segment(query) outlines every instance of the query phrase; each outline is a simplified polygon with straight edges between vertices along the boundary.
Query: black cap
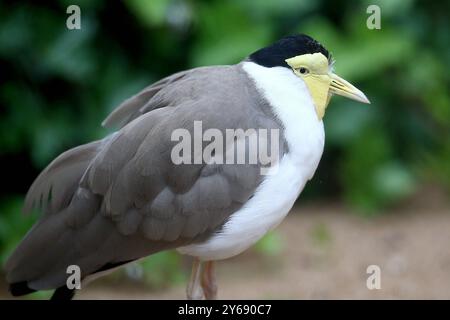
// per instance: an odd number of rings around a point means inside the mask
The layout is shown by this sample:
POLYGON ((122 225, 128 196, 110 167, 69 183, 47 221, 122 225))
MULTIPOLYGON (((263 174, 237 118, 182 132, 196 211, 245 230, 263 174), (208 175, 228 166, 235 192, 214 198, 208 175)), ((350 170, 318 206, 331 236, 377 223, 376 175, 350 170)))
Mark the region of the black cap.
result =
POLYGON ((278 66, 289 67, 285 61, 287 59, 296 56, 304 54, 322 53, 331 62, 331 56, 327 49, 326 49, 318 42, 309 36, 301 34, 284 37, 271 45, 261 49, 253 53, 249 56, 249 60, 265 67, 274 67, 278 66))

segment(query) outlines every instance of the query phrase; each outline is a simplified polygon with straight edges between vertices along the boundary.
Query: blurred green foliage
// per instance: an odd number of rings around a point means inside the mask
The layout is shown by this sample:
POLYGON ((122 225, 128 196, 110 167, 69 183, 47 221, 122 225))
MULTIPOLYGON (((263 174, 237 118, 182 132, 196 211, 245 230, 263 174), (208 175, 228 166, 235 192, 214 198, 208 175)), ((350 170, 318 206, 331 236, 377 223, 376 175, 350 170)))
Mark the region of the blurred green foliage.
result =
POLYGON ((269 231, 264 237, 255 244, 254 248, 256 252, 269 257, 278 255, 282 250, 283 248, 283 242, 281 238, 277 232, 275 231, 269 231))
POLYGON ((311 230, 311 239, 315 246, 324 249, 328 247, 329 247, 332 242, 332 237, 331 232, 326 224, 321 222, 314 225, 311 230))
MULTIPOLYGON (((174 72, 197 66, 236 63, 253 51, 284 35, 298 32, 307 33, 322 42, 334 55, 336 72, 355 84, 367 94, 373 104, 366 106, 338 97, 333 99, 325 117, 327 137, 325 153, 315 178, 310 183, 302 196, 317 199, 341 197, 348 204, 365 212, 376 212, 409 196, 423 184, 436 182, 450 190, 450 110, 448 60, 450 56, 448 2, 388 0, 338 1, 277 0, 269 1, 252 0, 206 1, 180 0, 76 1, 63 0, 45 3, 26 1, 0 3, 0 155, 3 169, 13 171, 17 176, 1 186, 0 209, 0 256, 2 261, 31 224, 33 219, 20 214, 21 201, 28 187, 41 169, 57 155, 66 149, 104 136, 108 132, 100 126, 101 121, 116 105, 148 84, 174 72), (67 30, 66 25, 66 7, 77 3, 81 8, 81 30, 67 30), (378 4, 381 8, 381 30, 369 30, 366 26, 368 4, 378 4)), ((164 277, 165 269, 180 262, 170 254, 152 261, 164 267, 149 277, 152 283, 164 277)), ((277 241, 264 239, 259 248, 270 253, 278 247, 277 241)))

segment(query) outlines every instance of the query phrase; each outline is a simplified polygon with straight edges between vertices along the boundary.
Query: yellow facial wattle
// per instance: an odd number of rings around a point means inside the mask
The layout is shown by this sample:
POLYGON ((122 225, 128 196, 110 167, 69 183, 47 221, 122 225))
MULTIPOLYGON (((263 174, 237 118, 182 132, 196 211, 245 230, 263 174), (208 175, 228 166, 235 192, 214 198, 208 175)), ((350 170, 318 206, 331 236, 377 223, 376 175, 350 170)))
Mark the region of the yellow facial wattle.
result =
POLYGON ((322 119, 324 115, 332 94, 340 95, 365 103, 371 103, 362 92, 345 80, 334 74, 330 69, 328 59, 321 53, 315 53, 313 54, 305 54, 286 59, 286 63, 291 67, 296 75, 303 79, 309 91, 315 107, 318 118, 322 119))

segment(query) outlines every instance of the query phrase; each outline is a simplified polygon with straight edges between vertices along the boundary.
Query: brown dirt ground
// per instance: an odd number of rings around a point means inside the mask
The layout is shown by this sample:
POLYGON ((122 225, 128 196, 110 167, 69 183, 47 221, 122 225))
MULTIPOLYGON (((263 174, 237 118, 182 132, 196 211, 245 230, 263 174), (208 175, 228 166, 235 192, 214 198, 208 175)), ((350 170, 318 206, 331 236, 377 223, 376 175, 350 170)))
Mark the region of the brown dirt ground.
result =
MULTIPOLYGON (((283 240, 283 247, 280 254, 270 258, 251 250, 234 258, 218 263, 219 297, 225 299, 437 299, 450 299, 450 205, 445 197, 431 194, 423 200, 412 200, 400 209, 369 219, 350 213, 340 206, 329 205, 324 207, 312 206, 296 207, 277 229, 277 233, 283 240), (381 290, 368 290, 366 286, 366 267, 376 263, 381 269, 381 290)), ((77 299, 184 299, 185 294, 184 284, 162 290, 152 291, 138 285, 116 284, 99 280, 91 284, 77 295, 77 299)), ((0 297, 8 298, 4 289, 0 289, 0 297)))

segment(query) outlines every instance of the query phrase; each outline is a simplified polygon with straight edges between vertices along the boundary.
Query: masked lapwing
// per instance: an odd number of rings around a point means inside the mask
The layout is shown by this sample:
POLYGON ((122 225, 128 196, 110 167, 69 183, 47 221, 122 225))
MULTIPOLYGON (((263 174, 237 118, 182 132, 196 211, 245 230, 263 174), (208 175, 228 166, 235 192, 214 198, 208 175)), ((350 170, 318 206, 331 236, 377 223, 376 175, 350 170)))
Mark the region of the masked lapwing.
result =
POLYGON ((192 274, 187 289, 188 298, 215 298, 217 294, 213 262, 234 256, 246 250, 282 221, 317 168, 324 149, 324 128, 322 120, 332 95, 339 95, 365 103, 370 103, 362 92, 334 73, 331 54, 319 43, 305 34, 286 37, 253 53, 236 65, 203 67, 177 73, 155 83, 124 102, 108 116, 102 125, 118 128, 116 132, 103 139, 73 148, 58 156, 35 180, 26 196, 24 210, 41 212, 40 218, 27 234, 6 263, 6 277, 12 294, 16 296, 39 290, 56 289, 53 298, 72 298, 75 290, 66 286, 68 266, 77 266, 81 272, 81 280, 85 281, 111 270, 163 250, 175 249, 194 258, 192 274), (267 161, 251 154, 257 150, 267 149, 278 154, 267 161), (222 135, 223 139, 212 146, 207 143, 222 135), (194 132, 196 124, 201 126, 203 136, 194 132), (252 149, 250 141, 266 144, 252 149), (193 140, 187 143, 180 138, 184 134, 193 140), (245 132, 227 137, 231 130, 245 132), (177 151, 182 141, 187 148, 177 151), (243 152, 245 161, 236 161, 243 152), (204 157, 208 145, 211 152, 204 157))

